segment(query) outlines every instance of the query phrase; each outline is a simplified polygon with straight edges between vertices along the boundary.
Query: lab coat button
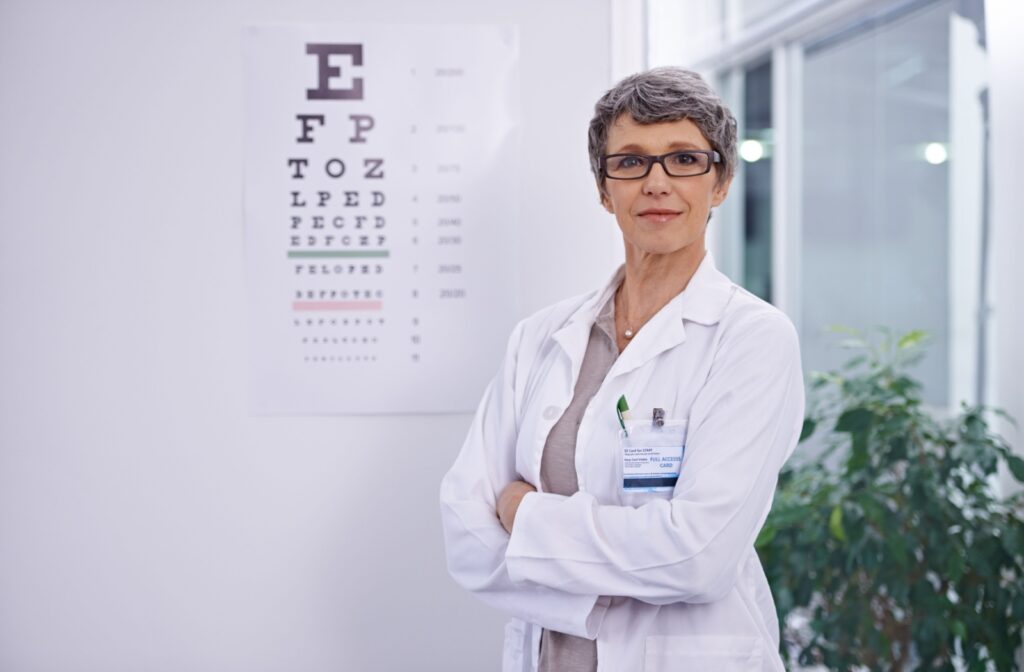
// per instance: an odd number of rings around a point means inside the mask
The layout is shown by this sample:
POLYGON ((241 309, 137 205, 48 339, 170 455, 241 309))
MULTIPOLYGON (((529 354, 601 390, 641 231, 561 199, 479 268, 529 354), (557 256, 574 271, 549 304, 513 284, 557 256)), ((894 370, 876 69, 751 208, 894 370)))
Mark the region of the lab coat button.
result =
POLYGON ((555 406, 548 406, 543 413, 543 417, 548 420, 552 420, 556 418, 560 410, 555 406))

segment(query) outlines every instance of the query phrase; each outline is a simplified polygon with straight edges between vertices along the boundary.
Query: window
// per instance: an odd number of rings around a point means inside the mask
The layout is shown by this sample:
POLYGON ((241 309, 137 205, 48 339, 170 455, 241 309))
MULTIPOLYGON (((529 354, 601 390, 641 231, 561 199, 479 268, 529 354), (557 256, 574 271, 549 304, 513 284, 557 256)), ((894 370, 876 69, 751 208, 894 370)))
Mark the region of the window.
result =
POLYGON ((777 304, 793 317, 801 334, 806 370, 829 370, 848 357, 825 327, 924 329, 932 336, 927 356, 915 372, 925 385, 925 400, 938 408, 985 400, 985 209, 985 50, 978 26, 983 12, 981 0, 899 0, 832 3, 785 0, 732 0, 717 14, 704 11, 692 0, 649 0, 649 65, 677 64, 696 69, 713 81, 739 119, 741 160, 731 196, 712 225, 710 243, 722 268, 750 291, 777 304), (680 24, 708 39, 682 46, 675 31, 680 24))

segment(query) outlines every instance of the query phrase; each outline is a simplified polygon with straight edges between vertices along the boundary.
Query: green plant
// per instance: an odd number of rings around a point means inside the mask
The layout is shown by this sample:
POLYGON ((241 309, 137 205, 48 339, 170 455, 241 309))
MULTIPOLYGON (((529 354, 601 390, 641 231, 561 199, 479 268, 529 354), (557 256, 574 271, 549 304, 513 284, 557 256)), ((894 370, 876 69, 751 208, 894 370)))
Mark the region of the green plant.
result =
POLYGON ((998 497, 992 485, 1000 464, 1006 464, 1015 479, 1024 483, 1024 462, 988 427, 984 409, 964 406, 955 417, 941 421, 921 406, 920 384, 905 371, 920 355, 921 331, 898 336, 888 333, 879 346, 860 339, 847 343, 861 351, 839 372, 812 375, 810 411, 800 441, 827 427, 823 450, 784 467, 772 511, 756 543, 774 595, 783 631, 782 653, 787 660, 837 670, 957 670, 1013 670, 1015 652, 1021 645, 1024 616, 1024 496, 998 497))

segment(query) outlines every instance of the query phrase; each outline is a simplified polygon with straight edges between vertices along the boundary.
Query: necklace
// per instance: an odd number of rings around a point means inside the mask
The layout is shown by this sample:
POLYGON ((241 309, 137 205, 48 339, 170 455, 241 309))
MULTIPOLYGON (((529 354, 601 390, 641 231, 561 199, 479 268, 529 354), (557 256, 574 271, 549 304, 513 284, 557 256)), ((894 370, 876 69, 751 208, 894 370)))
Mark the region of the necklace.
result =
POLYGON ((622 306, 621 312, 623 324, 625 325, 625 329, 623 335, 626 339, 630 339, 634 336, 634 332, 628 323, 628 319, 627 315, 625 293, 620 285, 619 295, 622 306))

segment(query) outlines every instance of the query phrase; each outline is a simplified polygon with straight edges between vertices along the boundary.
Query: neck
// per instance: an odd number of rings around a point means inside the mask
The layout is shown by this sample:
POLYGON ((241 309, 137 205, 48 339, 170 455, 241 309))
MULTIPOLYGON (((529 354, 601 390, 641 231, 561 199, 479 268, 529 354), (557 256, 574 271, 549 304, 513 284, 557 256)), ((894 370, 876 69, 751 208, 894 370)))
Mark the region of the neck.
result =
POLYGON ((626 248, 625 276, 618 296, 616 321, 621 327, 620 332, 626 329, 635 332, 674 297, 684 290, 704 258, 706 252, 702 240, 670 254, 654 254, 641 251, 627 243, 626 248))

